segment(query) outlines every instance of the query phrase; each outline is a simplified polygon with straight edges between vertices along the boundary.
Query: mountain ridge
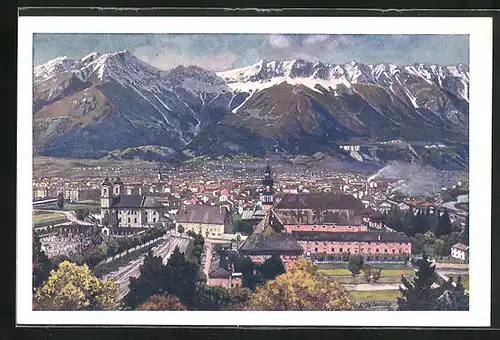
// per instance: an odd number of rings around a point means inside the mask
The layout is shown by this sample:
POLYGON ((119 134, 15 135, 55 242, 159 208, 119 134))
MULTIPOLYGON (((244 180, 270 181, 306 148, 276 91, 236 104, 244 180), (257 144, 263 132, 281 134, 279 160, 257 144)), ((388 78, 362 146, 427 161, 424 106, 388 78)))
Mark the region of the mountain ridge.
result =
POLYGON ((93 52, 80 59, 56 58, 33 69, 33 86, 34 152, 39 155, 73 157, 105 157, 112 152, 149 145, 169 148, 181 154, 195 156, 206 155, 215 156, 240 152, 261 155, 274 144, 290 154, 328 152, 337 157, 342 151, 337 147, 354 139, 369 142, 393 139, 438 141, 467 144, 468 138, 468 111, 469 71, 466 65, 445 66, 417 63, 401 67, 390 63, 366 64, 354 62, 339 65, 301 60, 277 61, 264 60, 246 67, 220 72, 209 71, 197 66, 179 66, 164 71, 139 59, 126 50, 102 54, 93 52))

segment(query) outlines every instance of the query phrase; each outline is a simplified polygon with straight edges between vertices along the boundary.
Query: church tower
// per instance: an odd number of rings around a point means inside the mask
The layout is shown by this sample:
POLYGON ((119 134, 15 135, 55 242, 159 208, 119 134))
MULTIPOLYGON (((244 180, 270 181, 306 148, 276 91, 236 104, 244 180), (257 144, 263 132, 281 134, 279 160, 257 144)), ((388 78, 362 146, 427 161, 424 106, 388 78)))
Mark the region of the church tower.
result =
POLYGON ((271 168, 269 164, 269 161, 267 161, 264 173, 264 177, 262 183, 263 187, 260 198, 262 205, 265 210, 269 209, 273 206, 274 200, 273 193, 274 195, 274 190, 273 186, 274 182, 272 175, 271 168))
POLYGON ((113 182, 113 195, 114 197, 118 197, 122 194, 123 190, 123 183, 120 178, 121 177, 116 177, 113 182))
POLYGON ((112 188, 113 186, 108 177, 106 175, 106 178, 100 183, 101 191, 101 217, 103 221, 103 224, 105 224, 105 215, 109 215, 109 211, 111 207, 112 203, 112 188))

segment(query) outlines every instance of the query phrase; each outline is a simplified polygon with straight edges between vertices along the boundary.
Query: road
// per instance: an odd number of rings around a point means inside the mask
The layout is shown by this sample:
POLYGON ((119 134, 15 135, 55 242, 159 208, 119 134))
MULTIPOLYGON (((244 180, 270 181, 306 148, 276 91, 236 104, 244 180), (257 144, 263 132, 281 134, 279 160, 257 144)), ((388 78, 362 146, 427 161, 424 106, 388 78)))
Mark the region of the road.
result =
MULTIPOLYGON (((121 267, 116 271, 106 275, 106 277, 115 280, 119 285, 119 298, 122 299, 129 291, 129 283, 131 277, 138 278, 140 275, 140 268, 144 261, 145 255, 143 254, 138 258, 121 267)), ((181 252, 185 252, 189 244, 190 239, 172 236, 167 236, 165 241, 154 247, 153 248, 153 252, 154 256, 161 256, 163 259, 163 263, 165 265, 176 247, 178 246, 181 252)))
MULTIPOLYGON (((344 284, 342 285, 346 290, 367 291, 388 290, 399 290, 399 286, 400 287, 404 285, 401 283, 397 283, 395 284, 344 284)), ((432 287, 436 288, 438 285, 434 283, 432 287)))
POLYGON ((208 277, 209 272, 212 258, 212 251, 213 247, 212 242, 208 241, 210 240, 205 240, 204 268, 203 273, 208 277))
POLYGON ((400 283, 396 283, 398 284, 343 284, 342 286, 347 290, 366 291, 387 290, 399 290, 399 288, 402 284, 400 283))

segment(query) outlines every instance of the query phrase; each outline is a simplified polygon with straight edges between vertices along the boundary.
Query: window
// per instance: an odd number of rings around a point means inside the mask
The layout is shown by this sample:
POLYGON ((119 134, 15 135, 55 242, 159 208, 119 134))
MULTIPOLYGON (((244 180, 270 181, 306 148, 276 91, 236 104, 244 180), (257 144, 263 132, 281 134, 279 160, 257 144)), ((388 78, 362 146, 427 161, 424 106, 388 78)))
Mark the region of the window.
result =
POLYGON ((379 251, 378 247, 376 250, 377 254, 379 251))
POLYGON ((134 218, 134 223, 137 223, 137 218, 134 218))
POLYGON ((347 251, 349 254, 351 252, 350 248, 348 248, 347 251))
POLYGON ((339 248, 339 252, 342 252, 343 250, 343 248, 339 248))
POLYGON ((384 253, 387 253, 387 249, 384 249, 384 253))
POLYGON ((400 255, 402 252, 402 250, 400 248, 399 251, 400 255))
POLYGON ((128 219, 128 223, 130 223, 130 216, 128 219))
POLYGON ((327 227, 324 225, 321 227, 324 229, 327 227))
POLYGON ((392 253, 395 253, 395 249, 394 250, 393 248, 392 253))
POLYGON ((318 248, 315 248, 315 252, 318 252, 318 248))
POLYGON ((153 220, 153 222, 156 222, 156 217, 154 217, 153 220))
POLYGON ((334 248, 331 248, 331 252, 334 253, 334 248))
POLYGON ((316 228, 316 225, 313 225, 313 228, 316 228))

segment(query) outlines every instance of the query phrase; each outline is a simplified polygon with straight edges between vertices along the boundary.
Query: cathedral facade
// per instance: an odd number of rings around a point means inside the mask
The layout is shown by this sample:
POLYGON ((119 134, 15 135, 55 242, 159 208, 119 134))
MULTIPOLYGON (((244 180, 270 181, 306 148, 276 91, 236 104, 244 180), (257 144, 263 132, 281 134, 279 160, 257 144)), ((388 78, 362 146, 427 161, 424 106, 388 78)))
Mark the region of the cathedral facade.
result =
POLYGON ((168 221, 165 215, 165 209, 163 205, 157 202, 155 198, 144 195, 127 195, 123 193, 123 182, 118 177, 111 181, 106 177, 101 184, 101 220, 103 225, 119 228, 126 228, 128 229, 141 228, 166 227, 168 221))

